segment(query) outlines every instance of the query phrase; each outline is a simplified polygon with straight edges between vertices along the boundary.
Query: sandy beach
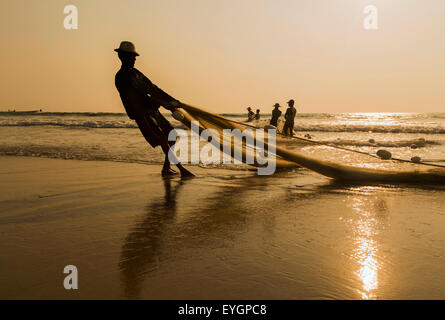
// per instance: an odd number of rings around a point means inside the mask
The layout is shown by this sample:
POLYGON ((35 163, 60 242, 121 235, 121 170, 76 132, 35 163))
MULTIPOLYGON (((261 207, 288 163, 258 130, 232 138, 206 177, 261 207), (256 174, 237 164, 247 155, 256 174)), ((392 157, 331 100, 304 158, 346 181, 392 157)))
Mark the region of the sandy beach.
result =
POLYGON ((167 180, 160 178, 160 166, 112 162, 65 160, 25 157, 0 157, 0 299, 7 299, 341 299, 443 299, 445 295, 445 259, 444 186, 342 185, 305 170, 296 170, 265 177, 256 176, 255 172, 191 167, 198 177, 186 181, 177 177, 167 180), (79 275, 79 289, 67 291, 63 286, 63 268, 67 265, 76 265, 79 275))

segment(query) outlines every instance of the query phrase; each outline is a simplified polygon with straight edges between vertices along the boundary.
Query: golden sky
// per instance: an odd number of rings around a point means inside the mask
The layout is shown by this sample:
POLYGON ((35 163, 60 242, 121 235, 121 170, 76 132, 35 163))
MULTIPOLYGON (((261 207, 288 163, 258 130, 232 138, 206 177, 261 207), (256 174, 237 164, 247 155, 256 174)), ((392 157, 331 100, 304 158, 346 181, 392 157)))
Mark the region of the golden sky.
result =
POLYGON ((269 113, 275 101, 283 105, 292 97, 296 100, 298 110, 304 112, 445 112, 445 1, 438 0, 189 0, 2 0, 0 6, 1 93, 0 110, 14 108, 18 110, 42 108, 46 111, 124 112, 119 96, 114 86, 114 76, 120 66, 114 50, 123 39, 133 41, 140 55, 135 66, 161 88, 179 100, 217 112, 244 112, 247 105, 269 113), (379 8, 379 30, 363 29, 364 9, 369 3, 379 8), (79 30, 65 30, 63 8, 69 4, 77 6, 79 15, 79 30))

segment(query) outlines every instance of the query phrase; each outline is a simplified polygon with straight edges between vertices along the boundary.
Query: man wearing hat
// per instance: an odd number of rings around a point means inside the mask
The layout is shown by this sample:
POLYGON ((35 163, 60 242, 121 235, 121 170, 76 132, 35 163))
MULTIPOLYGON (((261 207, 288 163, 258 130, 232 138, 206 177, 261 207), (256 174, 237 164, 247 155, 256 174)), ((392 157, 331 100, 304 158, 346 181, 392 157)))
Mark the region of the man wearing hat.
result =
POLYGON ((260 113, 260 109, 257 109, 256 111, 255 118, 254 116, 255 120, 260 120, 261 117, 260 113))
MULTIPOLYGON (((168 121, 163 117, 159 111, 160 105, 173 112, 181 103, 169 95, 152 83, 147 77, 134 67, 136 56, 139 56, 135 49, 134 44, 128 41, 122 41, 119 48, 115 49, 122 64, 121 68, 117 73, 115 77, 115 84, 129 118, 136 121, 140 130, 147 141, 153 148, 160 145, 165 155, 165 160, 162 171, 162 175, 165 176, 176 174, 176 172, 170 168, 170 162, 168 158, 168 154, 170 147, 174 145, 174 142, 168 142, 168 136, 170 131, 174 129, 168 121)), ((181 176, 193 176, 193 174, 186 169, 178 162, 177 166, 181 173, 181 176)))
POLYGON ((294 100, 292 99, 288 101, 288 106, 289 106, 284 116, 285 118, 285 122, 283 130, 283 134, 293 136, 294 120, 297 112, 294 106, 294 100))
POLYGON ((254 120, 255 115, 251 108, 252 107, 249 107, 247 108, 248 112, 248 119, 247 121, 249 122, 254 120))
POLYGON ((272 112, 272 117, 270 121, 270 125, 277 127, 278 120, 282 113, 279 109, 280 107, 279 103, 275 103, 274 108, 272 112))

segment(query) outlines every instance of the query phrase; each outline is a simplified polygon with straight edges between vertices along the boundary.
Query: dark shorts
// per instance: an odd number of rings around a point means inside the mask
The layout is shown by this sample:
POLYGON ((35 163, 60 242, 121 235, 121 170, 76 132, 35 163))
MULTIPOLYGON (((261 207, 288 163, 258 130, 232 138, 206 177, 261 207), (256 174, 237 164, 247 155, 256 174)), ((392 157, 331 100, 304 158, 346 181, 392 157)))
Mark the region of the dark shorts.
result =
POLYGON ((148 143, 153 147, 160 146, 165 140, 170 146, 175 142, 168 142, 168 136, 170 131, 174 129, 168 121, 158 110, 154 112, 149 112, 142 115, 136 116, 135 120, 141 132, 145 138, 148 143))

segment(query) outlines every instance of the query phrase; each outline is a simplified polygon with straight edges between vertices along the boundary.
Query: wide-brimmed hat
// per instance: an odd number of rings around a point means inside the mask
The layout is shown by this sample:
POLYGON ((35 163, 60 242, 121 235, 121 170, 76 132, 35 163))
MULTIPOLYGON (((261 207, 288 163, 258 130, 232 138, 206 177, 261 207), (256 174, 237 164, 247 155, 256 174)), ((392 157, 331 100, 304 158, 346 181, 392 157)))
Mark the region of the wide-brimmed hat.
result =
POLYGON ((279 107, 277 108, 281 107, 279 103, 275 103, 274 106, 275 107, 279 107))
POLYGON ((114 50, 114 51, 119 52, 123 52, 135 54, 137 56, 139 56, 135 49, 135 45, 132 42, 128 41, 122 41, 120 44, 119 48, 115 49, 114 50))
POLYGON ((291 99, 286 103, 290 103, 290 102, 294 103, 294 101, 295 100, 291 99))

